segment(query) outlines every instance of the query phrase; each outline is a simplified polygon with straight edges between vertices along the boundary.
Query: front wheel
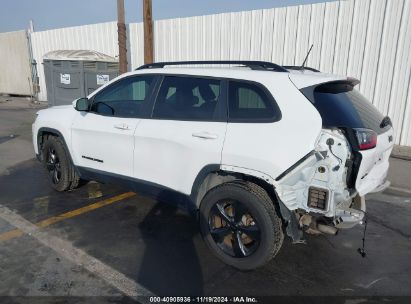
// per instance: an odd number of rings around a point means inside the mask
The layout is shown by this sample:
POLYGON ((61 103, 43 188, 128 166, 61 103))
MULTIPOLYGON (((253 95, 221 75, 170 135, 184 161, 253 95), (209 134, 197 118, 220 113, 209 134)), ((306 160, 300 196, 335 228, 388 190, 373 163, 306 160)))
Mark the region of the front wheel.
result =
POLYGON ((53 136, 47 136, 44 143, 42 152, 43 156, 43 165, 47 171, 50 184, 55 191, 62 191, 71 190, 78 186, 80 180, 78 175, 75 171, 68 154, 62 141, 60 138, 53 136))
POLYGON ((201 230, 204 240, 212 251, 219 259, 228 264, 242 270, 247 270, 254 269, 265 264, 277 254, 282 245, 283 239, 282 224, 281 220, 277 214, 272 201, 266 191, 262 188, 255 184, 247 182, 230 182, 217 187, 209 191, 202 201, 200 207, 200 222, 201 230))

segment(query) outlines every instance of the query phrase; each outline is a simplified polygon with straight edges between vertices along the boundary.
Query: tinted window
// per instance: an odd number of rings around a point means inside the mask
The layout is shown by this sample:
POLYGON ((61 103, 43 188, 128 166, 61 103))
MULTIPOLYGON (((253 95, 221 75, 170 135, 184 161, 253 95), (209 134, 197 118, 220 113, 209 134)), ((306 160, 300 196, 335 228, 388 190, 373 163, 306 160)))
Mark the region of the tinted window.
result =
POLYGON ((370 128, 368 129, 376 130, 380 129, 380 125, 384 117, 373 104, 370 103, 361 93, 356 90, 353 90, 346 93, 347 98, 349 98, 361 119, 362 122, 365 128, 370 128))
POLYGON ((255 121, 262 120, 264 121, 269 120, 271 121, 280 119, 280 112, 272 97, 268 95, 263 88, 253 83, 230 81, 229 88, 229 116, 230 120, 251 120, 255 121))
MULTIPOLYGON (((380 134, 390 127, 380 128, 380 125, 384 117, 365 97, 351 86, 350 85, 330 84, 326 84, 316 88, 310 100, 319 112, 322 118, 324 127, 339 127, 362 128, 366 128, 371 129, 380 134)), ((311 95, 307 94, 308 98, 311 95)))
POLYGON ((96 95, 93 100, 92 111, 104 115, 123 117, 141 117, 142 107, 147 98, 153 82, 154 76, 137 76, 135 77, 129 77, 112 84, 96 95))
POLYGON ((184 120, 212 120, 213 118, 220 93, 220 81, 212 79, 166 76, 162 83, 158 94, 153 112, 153 118, 184 120))

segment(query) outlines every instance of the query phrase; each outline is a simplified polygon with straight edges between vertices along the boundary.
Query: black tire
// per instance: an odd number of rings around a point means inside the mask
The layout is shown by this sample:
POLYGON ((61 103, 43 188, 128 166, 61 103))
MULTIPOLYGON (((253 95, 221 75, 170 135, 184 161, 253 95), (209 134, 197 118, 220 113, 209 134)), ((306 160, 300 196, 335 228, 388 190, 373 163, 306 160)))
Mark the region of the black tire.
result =
POLYGON ((273 202, 265 190, 259 186, 250 182, 236 181, 223 184, 214 188, 207 193, 203 199, 200 206, 200 226, 203 237, 207 245, 216 256, 225 263, 241 270, 251 270, 264 265, 276 255, 281 248, 284 236, 282 230, 282 222, 275 209, 273 202), (252 219, 249 224, 245 223, 250 217, 252 219), (219 222, 220 227, 214 227, 216 222, 219 222), (250 231, 250 238, 246 233, 250 231), (225 216, 226 220, 221 221, 225 216), (246 245, 244 240, 248 240, 246 245), (252 233, 255 237, 251 237, 252 233), (231 249, 229 245, 231 242, 231 249))
POLYGON ((75 168, 71 162, 70 161, 71 165, 71 174, 72 178, 71 183, 69 189, 69 190, 73 190, 77 188, 83 184, 84 182, 80 177, 75 169, 75 168))
POLYGON ((50 184, 53 189, 60 192, 64 191, 71 190, 78 186, 80 180, 78 175, 74 167, 71 162, 70 158, 61 139, 57 137, 49 135, 45 139, 42 152, 43 165, 46 170, 48 174, 50 184))

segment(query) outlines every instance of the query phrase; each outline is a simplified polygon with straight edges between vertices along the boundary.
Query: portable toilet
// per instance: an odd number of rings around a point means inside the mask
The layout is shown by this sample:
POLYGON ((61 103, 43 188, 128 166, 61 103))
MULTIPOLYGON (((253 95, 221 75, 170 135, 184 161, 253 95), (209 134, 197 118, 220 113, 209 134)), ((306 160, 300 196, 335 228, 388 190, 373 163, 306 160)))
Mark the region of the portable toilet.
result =
POLYGON ((43 58, 47 96, 49 106, 64 105, 71 104, 73 100, 86 96, 102 85, 119 75, 119 64, 116 58, 95 51, 87 50, 57 50, 46 53, 43 58))

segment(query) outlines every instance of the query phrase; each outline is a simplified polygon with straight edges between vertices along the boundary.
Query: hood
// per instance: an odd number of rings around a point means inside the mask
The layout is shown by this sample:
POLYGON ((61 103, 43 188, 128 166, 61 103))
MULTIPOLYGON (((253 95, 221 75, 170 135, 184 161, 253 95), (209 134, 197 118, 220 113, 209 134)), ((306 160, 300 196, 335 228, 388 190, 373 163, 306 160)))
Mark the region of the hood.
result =
POLYGON ((47 109, 57 110, 64 109, 72 108, 74 109, 73 105, 69 104, 71 105, 63 105, 57 106, 53 106, 47 109))

